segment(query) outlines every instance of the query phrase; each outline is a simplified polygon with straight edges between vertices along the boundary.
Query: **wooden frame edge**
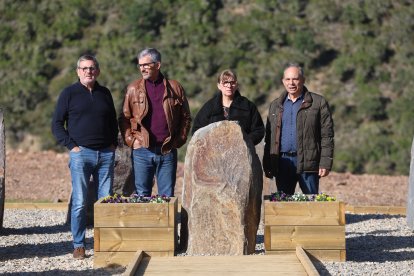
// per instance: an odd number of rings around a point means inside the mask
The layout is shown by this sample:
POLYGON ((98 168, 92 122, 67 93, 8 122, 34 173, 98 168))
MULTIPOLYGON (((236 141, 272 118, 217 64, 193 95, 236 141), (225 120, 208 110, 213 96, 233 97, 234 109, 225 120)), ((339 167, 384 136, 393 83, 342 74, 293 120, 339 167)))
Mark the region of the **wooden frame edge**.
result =
POLYGON ((301 246, 297 246, 296 249, 296 255, 300 262, 304 268, 306 272, 309 276, 318 276, 320 275, 318 271, 316 269, 312 262, 306 253, 301 246))
POLYGON ((133 257, 131 261, 128 265, 126 271, 121 275, 126 276, 131 276, 135 275, 135 273, 140 264, 141 261, 143 257, 144 253, 142 250, 137 250, 133 257))
POLYGON ((268 251, 270 251, 272 249, 271 246, 271 238, 270 227, 272 226, 266 225, 264 227, 264 242, 265 252, 268 251))
POLYGON ((376 205, 370 206, 355 206, 346 204, 345 207, 345 211, 352 214, 376 214, 393 215, 397 215, 406 216, 406 207, 402 206, 374 206, 376 205))
POLYGON ((100 228, 98 228, 94 227, 94 252, 99 252, 100 250, 100 228))
POLYGON ((47 209, 59 211, 67 211, 69 202, 53 203, 43 203, 29 202, 15 203, 9 202, 5 202, 5 204, 4 208, 7 209, 27 209, 31 210, 38 209, 47 209))

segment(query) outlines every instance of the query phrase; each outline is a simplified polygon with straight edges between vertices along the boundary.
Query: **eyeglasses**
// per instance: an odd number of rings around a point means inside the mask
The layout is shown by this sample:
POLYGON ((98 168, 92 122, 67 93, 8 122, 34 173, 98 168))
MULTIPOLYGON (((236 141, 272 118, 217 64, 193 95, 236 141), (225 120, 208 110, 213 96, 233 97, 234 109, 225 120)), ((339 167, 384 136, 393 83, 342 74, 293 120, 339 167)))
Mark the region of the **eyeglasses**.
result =
POLYGON ((222 81, 221 84, 226 87, 229 86, 235 86, 237 85, 237 81, 222 81))
POLYGON ((95 67, 78 67, 78 69, 82 70, 85 74, 87 71, 94 72, 98 69, 95 67))
POLYGON ((137 64, 138 69, 139 68, 142 68, 147 69, 151 68, 151 65, 157 63, 155 62, 149 62, 151 63, 137 64))

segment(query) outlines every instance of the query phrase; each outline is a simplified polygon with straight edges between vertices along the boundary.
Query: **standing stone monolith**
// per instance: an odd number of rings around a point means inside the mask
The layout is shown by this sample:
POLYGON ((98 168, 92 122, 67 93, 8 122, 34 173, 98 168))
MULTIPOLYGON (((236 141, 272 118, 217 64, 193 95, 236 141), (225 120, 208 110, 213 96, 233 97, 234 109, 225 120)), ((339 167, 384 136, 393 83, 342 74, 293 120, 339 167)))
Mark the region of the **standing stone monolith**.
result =
POLYGON ((123 139, 119 133, 118 140, 118 145, 115 154, 114 176, 113 191, 115 193, 124 195, 129 196, 134 192, 135 192, 135 188, 131 155, 131 148, 126 145, 123 140, 123 139))
POLYGON ((407 223, 409 227, 413 230, 414 230, 414 137, 413 139, 411 151, 410 173, 409 176, 409 185, 407 202, 406 209, 406 213, 407 223))
POLYGON ((6 162, 5 141, 5 131, 3 113, 2 109, 0 109, 0 230, 3 226, 4 209, 5 199, 5 171, 6 162))
POLYGON ((255 252, 257 230, 260 219, 262 188, 263 182, 261 164, 251 141, 236 122, 228 121, 221 121, 207 126, 198 130, 193 136, 187 148, 184 170, 184 179, 182 195, 182 212, 188 219, 187 225, 182 225, 183 229, 189 229, 187 233, 180 238, 186 241, 181 240, 186 247, 188 255, 236 255, 251 254, 255 252))

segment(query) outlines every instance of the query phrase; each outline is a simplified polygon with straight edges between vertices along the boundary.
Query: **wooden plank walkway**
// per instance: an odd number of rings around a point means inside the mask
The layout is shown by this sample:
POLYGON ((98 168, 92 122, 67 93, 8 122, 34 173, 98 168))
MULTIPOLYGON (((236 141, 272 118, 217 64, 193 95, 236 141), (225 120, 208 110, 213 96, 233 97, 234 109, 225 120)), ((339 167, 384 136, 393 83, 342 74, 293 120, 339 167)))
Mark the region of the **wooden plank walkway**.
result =
POLYGON ((256 255, 234 256, 198 256, 164 257, 150 257, 142 251, 138 251, 135 255, 124 274, 128 276, 137 275, 167 275, 171 276, 180 275, 196 275, 200 276, 209 275, 235 275, 240 276, 263 275, 319 275, 317 271, 302 248, 298 247, 295 253, 288 253, 277 255, 256 255))

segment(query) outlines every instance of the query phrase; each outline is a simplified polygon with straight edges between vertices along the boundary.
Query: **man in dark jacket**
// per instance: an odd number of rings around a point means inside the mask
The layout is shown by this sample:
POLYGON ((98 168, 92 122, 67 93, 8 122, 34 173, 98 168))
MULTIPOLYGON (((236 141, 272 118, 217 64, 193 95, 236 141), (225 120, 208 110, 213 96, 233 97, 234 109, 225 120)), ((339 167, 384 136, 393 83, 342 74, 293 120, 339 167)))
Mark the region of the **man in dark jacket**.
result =
POLYGON ((263 163, 263 168, 266 176, 270 178, 275 177, 278 191, 293 195, 298 181, 303 193, 308 194, 317 194, 319 187, 319 178, 327 176, 332 168, 334 148, 334 129, 330 110, 327 101, 320 95, 311 92, 304 86, 305 78, 302 67, 295 63, 290 63, 285 68, 282 81, 286 91, 278 98, 271 103, 266 125, 265 144, 263 163))
POLYGON ((73 257, 77 259, 84 259, 85 253, 86 212, 88 189, 92 174, 98 198, 108 196, 112 191, 114 172, 115 149, 117 145, 117 139, 118 127, 113 99, 109 90, 96 81, 100 73, 99 64, 95 57, 90 55, 83 55, 78 60, 76 70, 79 80, 62 91, 57 102, 52 123, 52 131, 58 142, 69 150, 70 159, 69 164, 72 181, 71 212, 71 227, 74 248, 73 257))

